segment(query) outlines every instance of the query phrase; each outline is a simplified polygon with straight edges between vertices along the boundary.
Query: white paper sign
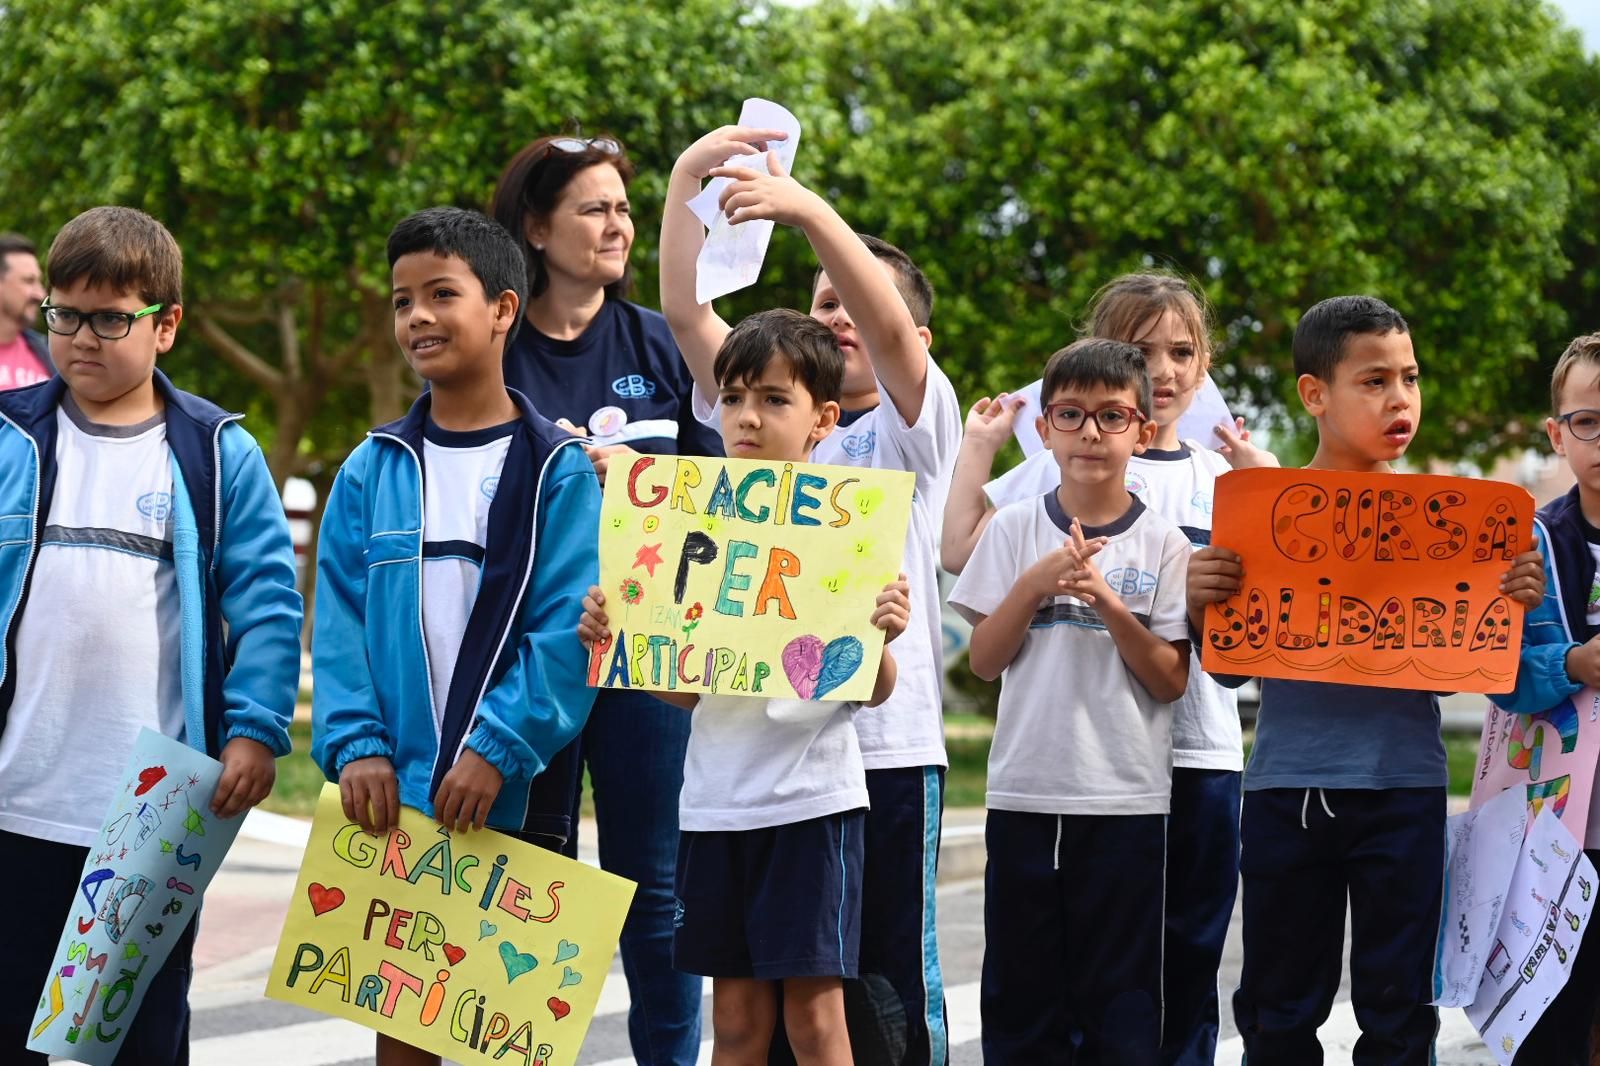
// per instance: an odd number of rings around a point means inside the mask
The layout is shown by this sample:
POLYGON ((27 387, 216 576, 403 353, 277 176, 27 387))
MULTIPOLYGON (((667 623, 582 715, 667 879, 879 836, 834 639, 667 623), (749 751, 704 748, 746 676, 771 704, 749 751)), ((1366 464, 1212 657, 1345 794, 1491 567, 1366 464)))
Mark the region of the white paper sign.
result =
POLYGON ((1508 790, 1481 807, 1452 817, 1447 821, 1448 859, 1434 980, 1435 1006, 1466 1007, 1476 999, 1504 906, 1527 829, 1528 806, 1517 790, 1508 790))
POLYGON ((1465 1012, 1501 1066, 1509 1066, 1524 1039, 1567 980, 1594 905, 1597 872, 1572 835, 1548 805, 1541 810, 1518 855, 1517 865, 1475 1002, 1465 1012))
MULTIPOLYGON (((774 225, 771 220, 753 220, 735 225, 729 223, 719 207, 720 194, 733 182, 726 178, 714 178, 687 205, 707 228, 708 233, 697 260, 696 299, 701 304, 754 284, 759 277, 774 225)), ((784 107, 764 99, 753 98, 745 100, 737 123, 742 126, 786 131, 787 139, 770 143, 769 149, 777 155, 786 173, 792 173, 801 131, 798 119, 784 107)), ((767 169, 766 156, 736 155, 726 160, 726 165, 767 169)))

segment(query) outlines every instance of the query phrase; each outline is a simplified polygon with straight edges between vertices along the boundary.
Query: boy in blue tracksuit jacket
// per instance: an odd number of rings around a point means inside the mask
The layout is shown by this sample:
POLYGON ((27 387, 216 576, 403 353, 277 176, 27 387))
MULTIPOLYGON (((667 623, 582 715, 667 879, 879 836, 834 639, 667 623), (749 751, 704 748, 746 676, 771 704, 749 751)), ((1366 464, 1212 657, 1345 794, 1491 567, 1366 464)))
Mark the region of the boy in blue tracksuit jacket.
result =
MULTIPOLYGON (((1499 706, 1513 713, 1533 715, 1552 710, 1586 686, 1600 688, 1600 583, 1595 579, 1600 552, 1600 332, 1574 339, 1558 362, 1552 377, 1552 416, 1545 421, 1553 450, 1567 461, 1578 483, 1564 496, 1547 504, 1536 513, 1535 532, 1544 560, 1546 593, 1540 606, 1526 614, 1516 688, 1509 694, 1490 696, 1499 706)), ((1600 938, 1592 922, 1583 939, 1567 983, 1517 1051, 1515 1066, 1588 1066, 1592 1058, 1591 1034, 1600 994, 1600 938)), ((1583 845, 1590 860, 1600 866, 1600 792, 1592 792, 1583 845)))
MULTIPOLYGON (((429 388, 403 419, 374 430, 344 464, 332 488, 321 529, 313 643, 314 695, 313 755, 330 780, 339 782, 346 815, 378 835, 394 824, 403 803, 458 829, 488 825, 555 849, 567 837, 576 766, 567 748, 587 719, 594 695, 585 682, 586 655, 574 632, 585 590, 597 580, 600 489, 580 442, 541 417, 525 397, 505 387, 500 353, 519 320, 527 274, 519 247, 498 224, 474 212, 436 207, 401 221, 389 238, 397 342, 429 388)), ((379 1037, 380 1062, 404 1048, 379 1037)))
MULTIPOLYGON (((182 256, 170 233, 157 220, 130 208, 100 207, 78 216, 60 231, 49 252, 47 320, 55 378, 0 396, 0 856, 0 868, 29 871, 0 897, 29 919, 0 924, 0 1062, 45 1063, 46 1056, 23 1049, 31 1016, 86 859, 138 732, 148 726, 221 760, 225 768, 210 810, 221 818, 238 815, 267 796, 275 777, 274 759, 287 753, 298 679, 302 612, 287 521, 260 449, 234 415, 176 388, 155 367, 156 357, 171 348, 181 316, 182 256)), ((188 1063, 187 999, 195 924, 191 922, 151 985, 117 1063, 188 1063)))

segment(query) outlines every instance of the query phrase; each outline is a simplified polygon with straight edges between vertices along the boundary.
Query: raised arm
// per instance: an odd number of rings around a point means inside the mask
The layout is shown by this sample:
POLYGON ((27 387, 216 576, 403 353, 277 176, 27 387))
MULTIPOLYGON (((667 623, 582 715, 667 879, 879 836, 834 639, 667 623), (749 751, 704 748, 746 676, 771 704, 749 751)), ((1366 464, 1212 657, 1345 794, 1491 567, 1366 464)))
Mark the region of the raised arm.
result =
POLYGON ((1003 393, 991 400, 987 395, 973 405, 967 416, 963 438, 956 458, 941 529, 940 556, 943 567, 953 574, 959 574, 965 566, 992 514, 983 489, 992 472, 994 458, 1010 435, 1015 416, 1023 398, 1003 393))
POLYGON ((709 303, 702 305, 696 300, 697 260, 705 238, 705 228, 686 204, 699 194, 709 171, 736 154, 758 154, 765 150, 766 141, 785 138, 784 132, 726 125, 706 135, 685 150, 674 165, 668 184, 660 241, 660 296, 662 309, 698 390, 709 400, 718 394, 712 370, 715 357, 729 328, 709 303))
POLYGON ((733 224, 763 218, 802 229, 860 334, 876 374, 907 424, 915 424, 921 414, 928 374, 928 349, 893 281, 855 232, 825 200, 784 173, 775 155, 768 154, 768 174, 748 167, 716 167, 710 175, 734 179, 721 198, 724 210, 733 224))

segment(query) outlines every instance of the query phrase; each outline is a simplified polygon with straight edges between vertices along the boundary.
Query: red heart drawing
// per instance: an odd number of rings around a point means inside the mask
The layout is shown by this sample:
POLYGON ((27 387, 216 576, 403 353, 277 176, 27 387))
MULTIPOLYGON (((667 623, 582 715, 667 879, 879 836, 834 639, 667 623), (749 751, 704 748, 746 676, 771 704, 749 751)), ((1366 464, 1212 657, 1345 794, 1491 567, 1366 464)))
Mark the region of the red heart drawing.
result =
POLYGON ((138 775, 139 784, 133 793, 137 797, 142 796, 151 790, 158 783, 167 776, 167 772, 163 766, 154 766, 142 770, 138 775))
POLYGON ((556 1021, 563 1020, 570 1012, 571 1008, 568 1003, 556 997, 551 997, 547 1002, 547 1006, 552 1013, 556 1021))
POLYGON ((450 965, 454 966, 459 964, 465 956, 466 952, 461 948, 455 945, 445 942, 442 946, 444 953, 450 965))
POLYGON ((329 888, 317 883, 312 883, 308 889, 308 896, 315 916, 320 916, 341 906, 345 901, 345 893, 337 887, 329 888))

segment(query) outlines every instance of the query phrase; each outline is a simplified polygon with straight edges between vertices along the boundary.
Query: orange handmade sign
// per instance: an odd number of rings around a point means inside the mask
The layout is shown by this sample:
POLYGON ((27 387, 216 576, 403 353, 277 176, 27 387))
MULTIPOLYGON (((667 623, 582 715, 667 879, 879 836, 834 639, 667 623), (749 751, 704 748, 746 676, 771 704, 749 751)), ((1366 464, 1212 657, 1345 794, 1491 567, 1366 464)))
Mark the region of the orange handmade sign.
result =
POLYGON ((1202 652, 1204 668, 1211 672, 1425 690, 1507 692, 1515 685, 1523 609, 1499 592, 1499 583, 1516 555, 1533 547, 1533 502, 1527 491, 1501 482, 1452 477, 1303 470, 1255 469, 1227 473, 1217 481, 1212 543, 1239 553, 1243 560, 1244 588, 1228 601, 1208 606, 1202 652))

